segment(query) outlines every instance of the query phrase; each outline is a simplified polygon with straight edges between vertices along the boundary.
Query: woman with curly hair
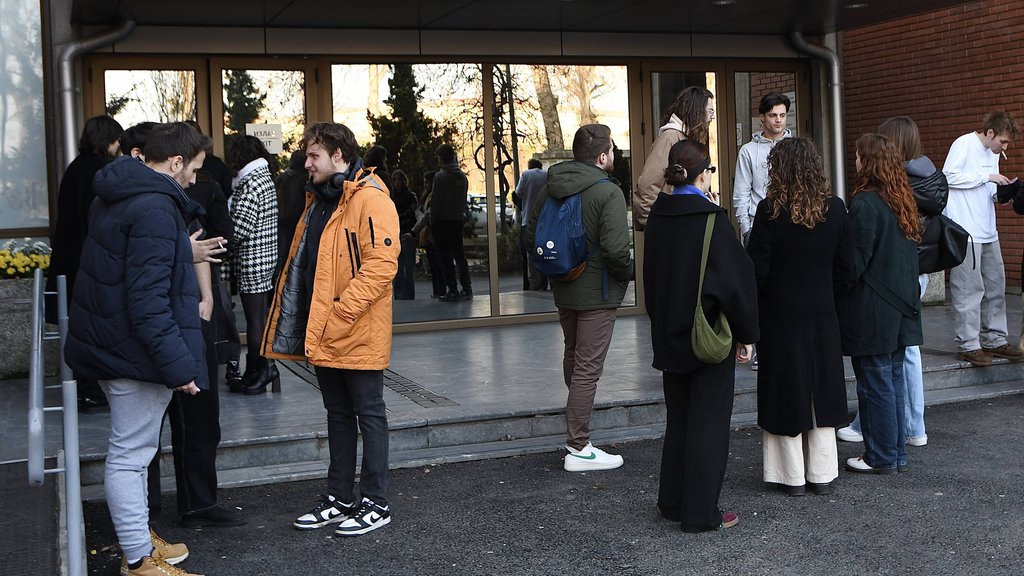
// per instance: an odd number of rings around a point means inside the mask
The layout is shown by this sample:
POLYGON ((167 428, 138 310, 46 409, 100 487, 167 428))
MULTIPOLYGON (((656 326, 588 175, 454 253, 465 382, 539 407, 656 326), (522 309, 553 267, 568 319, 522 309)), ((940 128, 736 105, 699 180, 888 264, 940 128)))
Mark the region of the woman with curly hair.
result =
POLYGON ((758 422, 763 431, 763 480, 792 496, 803 496, 808 486, 815 494, 826 494, 832 491, 832 482, 838 475, 838 456, 834 429, 847 421, 846 389, 838 319, 834 297, 835 286, 848 279, 850 272, 850 249, 846 208, 842 200, 832 195, 821 157, 811 141, 805 138, 788 138, 777 143, 767 157, 769 165, 766 197, 757 207, 747 249, 753 262, 758 288, 759 314, 762 337, 758 345, 760 366, 757 374, 758 422))
POLYGON ((906 390, 904 367, 905 348, 922 343, 918 273, 917 243, 921 240, 918 212, 900 153, 891 140, 879 134, 865 134, 856 143, 857 175, 849 206, 849 215, 853 254, 852 287, 837 300, 844 354, 849 355, 856 375, 859 410, 865 449, 863 455, 846 460, 846 469, 859 473, 893 474, 906 468, 906 426, 903 400, 906 390))
MULTIPOLYGON (((651 207, 661 192, 671 193, 673 187, 667 184, 664 171, 668 162, 670 149, 678 142, 684 140, 692 140, 708 147, 710 123, 715 119, 714 94, 705 87, 693 86, 686 88, 679 93, 664 114, 658 135, 649 152, 634 192, 632 206, 635 230, 640 231, 644 230, 651 207)), ((718 195, 709 189, 708 198, 714 203, 718 204, 718 195)))

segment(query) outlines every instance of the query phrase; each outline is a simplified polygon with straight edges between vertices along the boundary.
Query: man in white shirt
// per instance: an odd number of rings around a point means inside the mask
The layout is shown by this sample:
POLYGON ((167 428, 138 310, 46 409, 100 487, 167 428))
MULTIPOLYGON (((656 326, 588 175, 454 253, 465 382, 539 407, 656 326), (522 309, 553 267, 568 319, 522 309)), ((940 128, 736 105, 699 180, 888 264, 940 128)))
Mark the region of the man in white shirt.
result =
POLYGON ((777 93, 769 93, 762 97, 759 106, 763 130, 754 134, 751 141, 741 147, 737 162, 733 196, 733 205, 744 246, 747 242, 759 202, 765 198, 768 172, 767 156, 778 141, 791 136, 791 132, 785 127, 791 102, 787 96, 777 93))
POLYGON ((1019 129, 1013 118, 1005 111, 988 113, 981 129, 961 136, 950 147, 943 169, 949 184, 949 198, 944 214, 964 227, 971 235, 971 252, 960 265, 950 270, 950 292, 954 310, 955 338, 959 349, 957 358, 978 366, 991 365, 993 356, 1017 360, 1024 359, 1024 351, 1007 343, 1007 325, 1005 305, 1005 274, 996 225, 994 198, 997 185, 1009 184, 1011 179, 999 173, 999 158, 1018 135, 1019 129))

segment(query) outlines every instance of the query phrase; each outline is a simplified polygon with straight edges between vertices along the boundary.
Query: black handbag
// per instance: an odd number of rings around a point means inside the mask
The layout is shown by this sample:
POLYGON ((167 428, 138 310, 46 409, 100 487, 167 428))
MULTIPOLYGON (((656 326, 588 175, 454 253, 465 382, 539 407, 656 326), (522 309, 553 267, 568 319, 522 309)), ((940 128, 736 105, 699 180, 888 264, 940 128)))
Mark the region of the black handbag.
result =
POLYGON ((919 271, 922 274, 932 273, 947 270, 961 264, 966 257, 970 235, 964 228, 943 214, 927 218, 921 242, 918 247, 919 271))

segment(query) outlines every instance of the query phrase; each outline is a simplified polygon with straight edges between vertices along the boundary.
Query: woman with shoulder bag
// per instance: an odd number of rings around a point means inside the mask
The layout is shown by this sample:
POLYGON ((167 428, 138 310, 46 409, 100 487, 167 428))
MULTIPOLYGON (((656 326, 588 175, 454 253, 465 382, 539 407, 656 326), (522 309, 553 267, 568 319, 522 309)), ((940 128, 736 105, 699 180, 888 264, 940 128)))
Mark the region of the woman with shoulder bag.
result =
MULTIPOLYGON (((939 227, 943 225, 941 214, 946 205, 949 191, 946 177, 924 153, 917 124, 910 117, 898 116, 886 120, 879 128, 878 132, 892 141, 904 162, 904 166, 922 224, 922 240, 918 247, 919 277, 920 295, 923 296, 929 281, 929 272, 939 271, 936 267, 940 260, 939 227)), ((924 398, 922 360, 919 346, 911 346, 906 349, 904 361, 904 371, 907 385, 904 405, 906 424, 907 444, 913 446, 925 446, 928 440, 924 420, 924 398)), ((863 442, 859 413, 850 425, 837 431, 837 437, 842 441, 863 442)), ((961 251, 960 260, 965 252, 961 251)))
POLYGON ((918 276, 917 244, 921 237, 917 211, 900 155, 891 140, 879 134, 866 134, 857 141, 856 152, 857 177, 848 207, 853 253, 852 285, 837 299, 843 350, 851 359, 857 381, 858 400, 865 450, 862 456, 847 459, 846 469, 856 473, 893 474, 907 467, 904 397, 906 390, 904 367, 905 348, 921 344, 922 338, 918 276))
POLYGON ((749 362, 753 344, 759 338, 753 267, 730 224, 725 210, 711 202, 706 196, 715 167, 711 165, 707 146, 687 139, 672 145, 664 173, 673 193, 661 193, 653 204, 647 225, 644 276, 646 289, 645 301, 651 324, 655 368, 662 371, 667 414, 658 503, 658 511, 664 518, 680 523, 683 531, 696 532, 732 527, 739 521, 737 514, 720 510, 718 502, 728 457, 730 424, 735 382, 735 362, 749 362), (711 363, 700 360, 702 344, 694 334, 698 300, 702 315, 723 329, 727 324, 736 342, 734 355, 730 341, 721 360, 711 363))

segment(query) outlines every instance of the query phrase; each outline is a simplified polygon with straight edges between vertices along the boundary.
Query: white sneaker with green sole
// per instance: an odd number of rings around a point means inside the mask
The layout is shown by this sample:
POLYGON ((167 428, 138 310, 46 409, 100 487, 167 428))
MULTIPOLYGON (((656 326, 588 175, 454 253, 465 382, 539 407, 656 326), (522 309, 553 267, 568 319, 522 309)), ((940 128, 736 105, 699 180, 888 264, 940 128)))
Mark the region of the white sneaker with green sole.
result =
POLYGON ((564 470, 571 472, 577 472, 609 470, 623 466, 623 458, 619 455, 615 455, 609 454, 595 447, 589 442, 582 450, 576 450, 571 447, 565 446, 569 453, 564 458, 564 470))

